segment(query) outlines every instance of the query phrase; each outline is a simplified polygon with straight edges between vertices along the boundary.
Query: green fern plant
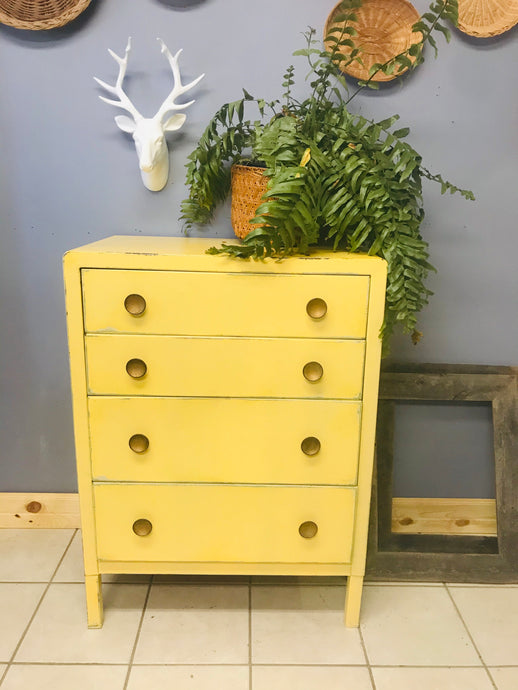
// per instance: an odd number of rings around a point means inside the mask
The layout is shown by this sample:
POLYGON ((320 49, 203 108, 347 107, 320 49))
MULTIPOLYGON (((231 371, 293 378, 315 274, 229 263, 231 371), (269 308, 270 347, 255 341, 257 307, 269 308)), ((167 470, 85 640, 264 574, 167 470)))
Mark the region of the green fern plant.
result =
POLYGON ((337 20, 341 25, 326 37, 327 51, 318 46, 312 28, 305 33, 306 46, 294 54, 306 57, 309 64, 309 97, 299 101, 293 96, 294 66, 288 67, 282 80, 283 98, 269 102, 255 98, 244 90, 240 100, 223 105, 211 119, 187 165, 189 196, 182 204, 182 218, 187 231, 194 225, 207 225, 212 219, 215 208, 230 194, 230 165, 245 162, 264 166, 269 185, 252 223, 255 227, 240 244, 224 244, 209 251, 244 258, 281 257, 292 254, 308 254, 315 245, 351 252, 362 252, 383 257, 388 265, 386 311, 382 334, 386 345, 395 325, 400 324, 416 343, 421 335, 417 329, 417 316, 432 294, 425 284, 428 272, 434 269, 429 262, 428 245, 419 232, 423 217, 422 178, 440 183, 442 193, 460 193, 467 199, 475 198, 470 191, 461 189, 426 169, 419 154, 403 139, 410 133, 408 128, 394 129, 398 115, 376 123, 349 111, 348 104, 362 88, 378 86, 373 78, 380 71, 391 74, 413 69, 423 61, 423 47, 427 42, 437 51, 433 33, 439 31, 449 40, 450 34, 443 21, 457 22, 457 0, 435 0, 414 28, 419 39, 407 50, 386 63, 373 65, 368 78, 350 96, 343 73, 344 59, 340 51, 345 47, 349 50, 348 61, 361 61, 362 49, 355 41, 355 9, 361 6, 363 0, 343 0, 337 20), (245 119, 245 111, 253 108, 255 119, 245 119))

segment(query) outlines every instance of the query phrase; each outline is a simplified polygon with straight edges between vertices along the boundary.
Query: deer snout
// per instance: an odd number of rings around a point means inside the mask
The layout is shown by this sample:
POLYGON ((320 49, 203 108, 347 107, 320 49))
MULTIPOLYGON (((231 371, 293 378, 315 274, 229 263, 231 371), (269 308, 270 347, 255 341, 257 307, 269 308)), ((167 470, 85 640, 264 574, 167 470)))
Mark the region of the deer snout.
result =
POLYGON ((141 171, 146 172, 151 172, 155 167, 162 152, 160 144, 156 144, 153 142, 149 143, 145 142, 141 147, 139 154, 139 162, 141 171))
POLYGON ((133 135, 137 151, 140 170, 146 173, 151 173, 166 153, 167 147, 163 133, 152 120, 143 120, 133 135))

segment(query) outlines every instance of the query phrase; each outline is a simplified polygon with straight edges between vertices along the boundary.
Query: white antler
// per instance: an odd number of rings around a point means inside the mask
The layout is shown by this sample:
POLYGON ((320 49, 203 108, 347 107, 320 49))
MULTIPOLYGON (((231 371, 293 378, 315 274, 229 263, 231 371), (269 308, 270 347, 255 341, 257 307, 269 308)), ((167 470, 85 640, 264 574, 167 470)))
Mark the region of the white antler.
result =
POLYGON ((181 48, 173 57, 162 39, 158 38, 161 48, 161 52, 166 55, 174 77, 174 85, 172 90, 160 107, 155 116, 160 121, 168 111, 184 109, 194 103, 194 100, 180 104, 175 104, 175 99, 195 86, 204 76, 203 74, 184 86, 181 82, 181 77, 178 62, 179 56, 182 51, 181 48))
POLYGON ((122 58, 109 49, 108 52, 119 65, 119 72, 115 86, 110 85, 94 76, 95 81, 102 87, 110 93, 118 97, 119 100, 114 100, 99 96, 102 101, 125 110, 131 114, 136 122, 143 117, 132 103, 122 88, 122 83, 124 79, 128 62, 128 56, 131 49, 131 38, 129 36, 124 58, 122 58))

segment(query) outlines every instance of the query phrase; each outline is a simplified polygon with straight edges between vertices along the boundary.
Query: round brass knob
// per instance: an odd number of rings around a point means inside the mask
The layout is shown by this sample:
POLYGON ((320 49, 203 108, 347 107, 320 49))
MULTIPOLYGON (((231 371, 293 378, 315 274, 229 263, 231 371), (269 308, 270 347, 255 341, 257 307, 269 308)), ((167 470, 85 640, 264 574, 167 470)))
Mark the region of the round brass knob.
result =
POLYGON ((304 454, 311 456, 316 455, 320 450, 321 444, 318 438, 314 437, 308 437, 303 440, 301 444, 301 448, 304 454))
POLYGON ((147 372, 147 366, 143 360, 136 358, 128 361, 126 365, 126 370, 129 375, 133 378, 138 379, 144 377, 147 372))
POLYGON ((141 316, 144 312, 146 308, 146 300, 141 295, 137 294, 130 294, 125 298, 124 305, 127 312, 133 316, 141 316))
POLYGON ((152 529, 152 524, 149 520, 145 519, 137 519, 133 524, 132 528, 134 533, 138 536, 142 537, 147 536, 151 533, 152 529))
POLYGON ((307 539, 315 537, 318 531, 318 527, 316 523, 312 521, 307 521, 302 523, 299 527, 299 533, 302 537, 307 539))
POLYGON ((129 440, 129 446, 132 451, 139 454, 143 453, 148 450, 149 446, 149 439, 145 435, 141 434, 134 434, 129 440))
POLYGON ((313 361, 306 364, 303 369, 303 374, 306 380, 310 382, 317 382, 322 378, 323 374, 323 369, 322 365, 318 362, 313 361))
POLYGON ((317 320, 321 319, 326 315, 327 311, 327 305, 324 299, 319 298, 315 298, 310 300, 307 304, 306 309, 308 315, 312 318, 317 320))

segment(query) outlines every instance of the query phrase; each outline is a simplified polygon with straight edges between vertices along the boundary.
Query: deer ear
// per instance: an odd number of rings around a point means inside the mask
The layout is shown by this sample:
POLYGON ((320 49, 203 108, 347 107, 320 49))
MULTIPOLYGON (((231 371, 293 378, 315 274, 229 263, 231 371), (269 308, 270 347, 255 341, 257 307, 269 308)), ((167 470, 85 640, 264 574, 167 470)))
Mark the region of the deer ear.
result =
POLYGON ((114 118, 117 125, 122 131, 132 134, 136 128, 136 124, 134 120, 129 117, 123 115, 119 115, 114 118))
POLYGON ((166 121, 163 126, 163 132, 169 132, 174 131, 180 128, 184 123, 186 119, 186 114, 175 114, 166 121))

